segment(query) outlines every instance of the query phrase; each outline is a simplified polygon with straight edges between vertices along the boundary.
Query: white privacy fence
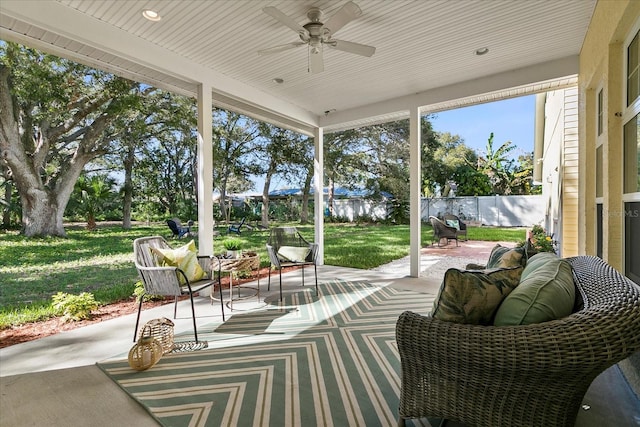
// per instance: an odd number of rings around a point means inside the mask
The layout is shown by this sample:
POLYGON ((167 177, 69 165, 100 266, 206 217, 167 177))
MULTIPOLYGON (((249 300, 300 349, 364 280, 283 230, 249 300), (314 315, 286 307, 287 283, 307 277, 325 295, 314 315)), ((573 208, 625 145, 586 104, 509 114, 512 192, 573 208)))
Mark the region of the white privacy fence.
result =
POLYGON ((508 227, 515 226, 530 226, 541 223, 545 220, 546 205, 546 198, 541 195, 513 195, 509 196, 488 196, 444 198, 422 198, 421 215, 422 219, 427 221, 429 216, 440 216, 446 213, 451 213, 458 216, 464 220, 475 222, 483 225, 508 227))
MULTIPOLYGON (((542 195, 530 195, 524 196, 515 195, 511 196, 489 196, 441 198, 422 198, 421 217, 427 223, 429 216, 441 216, 446 213, 451 213, 465 220, 483 225, 508 227, 515 226, 530 226, 541 223, 545 220, 546 200, 542 195)), ((352 221, 357 217, 367 216, 377 220, 384 220, 387 216, 387 203, 353 198, 355 199, 334 199, 334 214, 352 221)))
POLYGON ((333 204, 334 208, 334 215, 340 217, 347 218, 353 222, 355 218, 367 216, 375 220, 383 220, 387 218, 387 203, 383 201, 374 201, 363 199, 335 199, 333 204))

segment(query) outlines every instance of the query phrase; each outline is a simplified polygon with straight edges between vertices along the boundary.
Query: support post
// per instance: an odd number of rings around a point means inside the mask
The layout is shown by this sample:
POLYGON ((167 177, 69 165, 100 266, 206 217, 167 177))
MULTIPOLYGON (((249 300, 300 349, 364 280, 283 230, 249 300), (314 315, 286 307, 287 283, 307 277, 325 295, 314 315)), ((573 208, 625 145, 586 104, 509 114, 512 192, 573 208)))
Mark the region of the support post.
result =
POLYGON ((197 177, 196 175, 198 194, 198 232, 199 246, 198 250, 200 255, 214 255, 213 240, 213 228, 214 224, 213 217, 213 157, 212 134, 212 89, 209 84, 203 83, 198 86, 198 116, 197 124, 198 128, 197 147, 197 177))
POLYGON ((314 242, 318 244, 317 265, 324 265, 324 198, 323 187, 324 155, 323 128, 319 127, 314 130, 314 195, 314 218, 315 228, 314 242))
POLYGON ((410 198, 409 202, 410 206, 410 277, 419 277, 420 269, 421 235, 421 124, 420 111, 419 107, 412 107, 410 111, 410 119, 409 123, 410 129, 410 198))

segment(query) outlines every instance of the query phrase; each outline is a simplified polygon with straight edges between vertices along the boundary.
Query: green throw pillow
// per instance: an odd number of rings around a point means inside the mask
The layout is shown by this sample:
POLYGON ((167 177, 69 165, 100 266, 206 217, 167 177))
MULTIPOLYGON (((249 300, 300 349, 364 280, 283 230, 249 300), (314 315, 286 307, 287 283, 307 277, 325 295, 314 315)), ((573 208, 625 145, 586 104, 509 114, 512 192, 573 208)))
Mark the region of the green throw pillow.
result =
POLYGON ((309 247, 281 246, 278 251, 278 256, 282 259, 287 261, 298 262, 304 262, 311 251, 309 247))
POLYGON ((460 225, 458 220, 446 220, 446 225, 450 227, 456 228, 456 230, 460 231, 460 225))
POLYGON ((436 319, 458 323, 488 325, 492 323, 496 310, 505 297, 518 285, 523 268, 519 266, 514 268, 478 271, 465 271, 452 268, 447 270, 438 295, 435 300, 432 315, 436 319))
POLYGON ((575 287, 571 267, 569 263, 559 258, 554 253, 542 252, 531 257, 523 271, 519 286, 505 299, 498 309, 494 322, 496 326, 511 325, 521 325, 545 322, 567 316, 572 312, 575 299, 575 287))
POLYGON ((509 248, 497 244, 492 250, 486 267, 487 269, 498 268, 507 268, 521 266, 525 266, 527 262, 525 247, 515 248, 509 248))
MULTIPOLYGON (((151 248, 152 251, 158 258, 160 266, 168 266, 177 267, 183 271, 190 282, 199 280, 203 278, 205 274, 198 261, 197 256, 197 251, 194 240, 191 240, 190 242, 176 249, 162 248, 151 248)), ((179 282, 182 284, 186 283, 182 275, 178 273, 179 282)))

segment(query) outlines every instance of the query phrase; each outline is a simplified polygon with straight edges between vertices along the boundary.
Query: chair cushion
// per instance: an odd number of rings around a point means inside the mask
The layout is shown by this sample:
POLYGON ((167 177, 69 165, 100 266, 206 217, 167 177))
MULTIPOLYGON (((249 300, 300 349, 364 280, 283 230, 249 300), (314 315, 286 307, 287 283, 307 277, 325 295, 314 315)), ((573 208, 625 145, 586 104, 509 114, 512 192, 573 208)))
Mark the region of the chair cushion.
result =
MULTIPOLYGON (((205 272, 200 265, 197 258, 197 250, 193 239, 190 242, 180 247, 174 249, 168 248, 151 248, 152 252, 158 256, 159 265, 177 267, 183 271, 190 282, 200 280, 205 276, 205 272)), ((178 273, 179 282, 182 284, 185 283, 184 277, 178 273)))
POLYGON ((435 300, 432 315, 436 319, 458 323, 488 325, 492 324, 495 313, 503 299, 518 285, 523 269, 522 265, 514 268, 477 271, 465 271, 452 268, 447 270, 438 295, 435 300))
POLYGON ((507 268, 521 266, 525 266, 527 261, 526 252, 524 247, 508 248, 498 244, 492 249, 486 267, 487 269, 500 268, 507 268))
POLYGON ((494 322, 496 326, 511 325, 520 325, 545 322, 567 316, 572 313, 575 300, 575 288, 571 266, 567 261, 558 258, 555 254, 543 252, 537 254, 530 259, 523 271, 520 283, 516 289, 505 299, 498 309, 494 322))
POLYGON ((449 220, 449 219, 445 221, 447 226, 451 227, 456 228, 456 230, 460 231, 460 222, 457 220, 449 220))
POLYGON ((306 259, 310 252, 310 248, 305 246, 306 247, 288 246, 281 246, 278 251, 278 257, 286 261, 297 262, 302 262, 306 261, 306 259))

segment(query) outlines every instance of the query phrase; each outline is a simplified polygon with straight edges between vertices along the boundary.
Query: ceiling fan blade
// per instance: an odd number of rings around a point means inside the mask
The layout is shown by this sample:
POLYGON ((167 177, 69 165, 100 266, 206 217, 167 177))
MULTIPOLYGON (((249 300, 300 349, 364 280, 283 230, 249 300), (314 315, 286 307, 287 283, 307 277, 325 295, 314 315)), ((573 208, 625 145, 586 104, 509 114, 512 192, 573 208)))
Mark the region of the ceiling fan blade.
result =
POLYGON ((357 43, 339 40, 332 39, 330 43, 326 43, 332 48, 346 52, 368 57, 370 57, 374 54, 376 49, 375 47, 357 43))
POLYGON ((329 29, 330 33, 334 34, 352 20, 360 16, 362 13, 361 9, 353 2, 349 1, 344 5, 334 14, 330 17, 328 21, 324 24, 324 28, 329 29))
POLYGON ((260 50, 257 53, 260 55, 266 55, 280 52, 306 45, 306 43, 302 42, 293 42, 287 44, 275 46, 273 47, 260 50))
POLYGON ((310 47, 309 52, 309 66, 308 71, 311 73, 319 73, 324 71, 323 56, 322 49, 320 48, 314 51, 314 49, 310 47))
POLYGON ((268 6, 263 8, 263 12, 269 15, 280 22, 293 30, 299 34, 306 34, 307 36, 308 32, 305 28, 290 17, 282 12, 278 9, 272 6, 268 6))

